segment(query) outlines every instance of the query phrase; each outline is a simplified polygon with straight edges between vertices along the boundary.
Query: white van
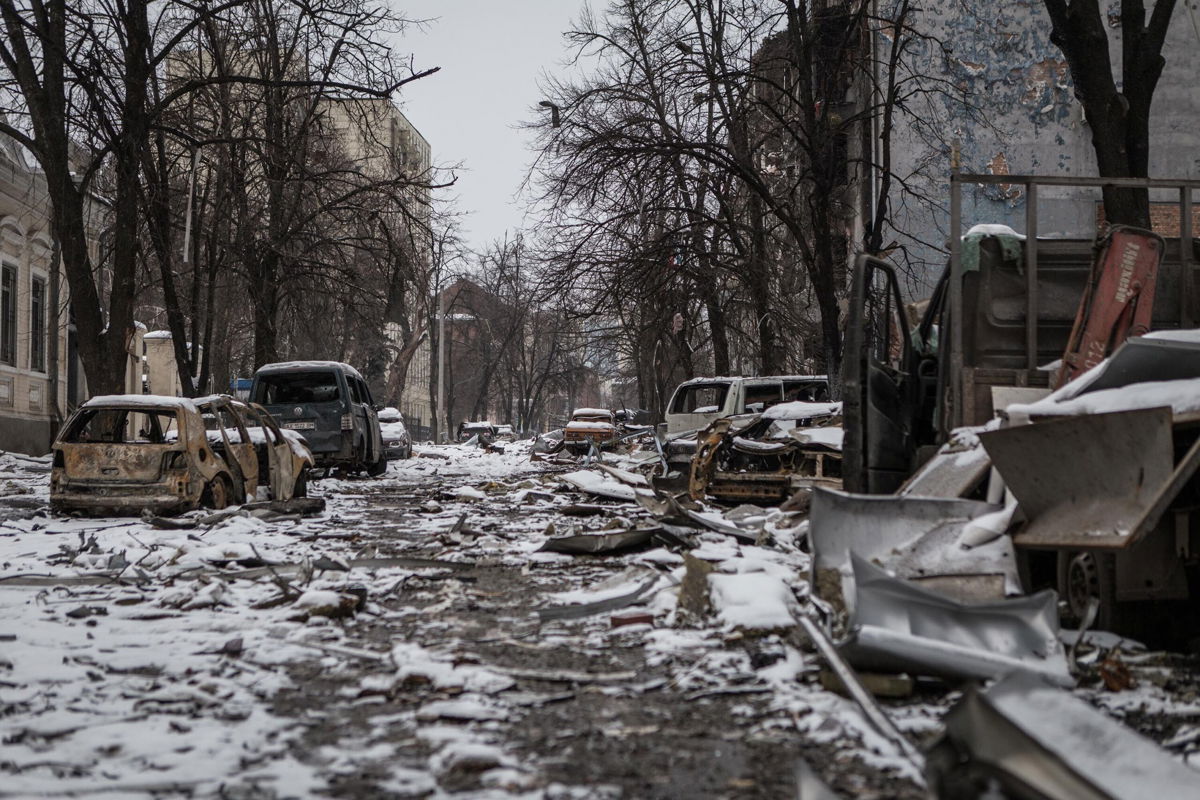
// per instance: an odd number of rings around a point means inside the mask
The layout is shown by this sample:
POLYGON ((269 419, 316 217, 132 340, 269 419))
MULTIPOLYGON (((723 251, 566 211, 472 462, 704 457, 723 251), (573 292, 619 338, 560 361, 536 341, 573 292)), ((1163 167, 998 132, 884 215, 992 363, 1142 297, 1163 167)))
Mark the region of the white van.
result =
POLYGON ((827 376, 802 376, 725 377, 692 379, 679 385, 672 396, 665 413, 668 438, 704 428, 716 419, 736 414, 757 413, 772 405, 795 400, 810 402, 826 402, 830 399, 827 376))

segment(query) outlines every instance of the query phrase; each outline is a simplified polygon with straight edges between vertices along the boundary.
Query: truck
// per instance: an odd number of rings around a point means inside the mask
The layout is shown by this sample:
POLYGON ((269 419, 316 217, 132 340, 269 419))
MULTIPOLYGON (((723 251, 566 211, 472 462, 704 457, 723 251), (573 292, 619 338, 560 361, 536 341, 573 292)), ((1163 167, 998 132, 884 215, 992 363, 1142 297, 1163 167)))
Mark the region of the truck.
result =
MULTIPOLYGON (((940 449, 945 454, 954 431, 985 426, 1012 403, 1033 402, 1048 395, 1063 366, 1098 251, 1106 241, 1038 237, 1039 189, 1119 186, 1141 187, 1178 198, 1179 236, 1160 238, 1144 231, 1145 239, 1161 249, 1148 328, 1158 331, 1185 330, 1197 326, 1195 275, 1200 249, 1192 231, 1194 180, 1112 179, 951 174, 951 232, 962 232, 961 189, 970 184, 1006 184, 1024 191, 1027 207, 1025 235, 999 225, 981 225, 950 239, 950 257, 920 320, 910 324, 895 267, 880 259, 859 255, 854 265, 847 317, 843 377, 843 486, 849 493, 897 494, 897 514, 903 513, 903 495, 914 493, 914 475, 940 449)), ((1200 516, 1192 511, 1200 491, 1195 475, 1197 425, 1187 412, 1154 416, 1139 407, 1137 419, 1092 419, 1091 441, 1079 422, 1024 420, 1035 422, 1027 432, 993 431, 980 435, 988 456, 965 460, 950 481, 920 480, 921 492, 947 491, 946 496, 999 500, 988 479, 999 471, 1020 506, 1009 530, 1024 588, 1056 587, 1071 619, 1083 619, 1094 602, 1100 624, 1115 630, 1132 621, 1131 602, 1195 600, 1200 559, 1200 516), (1117 535, 1089 535, 1067 520, 1089 518, 1043 491, 1050 476, 1065 476, 1058 493, 1092 503, 1091 513, 1125 503, 1133 521, 1117 535), (1136 422, 1158 446, 1155 456, 1136 440, 1121 441, 1121 431, 1136 422), (1142 485, 1150 473, 1159 481, 1153 488, 1142 485)), ((1149 379, 1172 380, 1200 375, 1200 360, 1189 357, 1189 333, 1166 342, 1148 336, 1117 363, 1135 363, 1133 369, 1108 370, 1110 389, 1149 379)))

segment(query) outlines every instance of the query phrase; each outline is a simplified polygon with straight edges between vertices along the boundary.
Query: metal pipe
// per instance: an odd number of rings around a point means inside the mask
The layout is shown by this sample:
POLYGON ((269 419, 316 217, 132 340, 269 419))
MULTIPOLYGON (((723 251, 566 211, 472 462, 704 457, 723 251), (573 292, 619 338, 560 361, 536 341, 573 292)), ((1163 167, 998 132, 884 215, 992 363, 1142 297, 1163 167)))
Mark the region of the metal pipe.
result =
POLYGON ((1181 276, 1181 326, 1188 329, 1194 325, 1193 316, 1194 281, 1193 266, 1193 238, 1194 232, 1192 228, 1192 187, 1185 185, 1180 187, 1180 254, 1181 276))
POLYGON ((960 179, 965 183, 999 184, 1028 183, 1035 182, 1041 186, 1100 187, 1112 186, 1117 187, 1175 189, 1185 187, 1200 190, 1200 179, 1171 179, 1049 176, 1022 174, 976 174, 960 173, 960 179))
POLYGON ((1025 256, 1026 284, 1026 356, 1028 375, 1032 379, 1038 367, 1038 239, 1038 184, 1033 182, 1026 182, 1025 187, 1027 193, 1026 212, 1026 239, 1025 256))
POLYGON ((962 317, 963 296, 962 292, 961 235, 961 195, 963 178, 977 176, 963 176, 960 172, 960 144, 956 139, 952 146, 950 184, 951 194, 950 219, 950 320, 942 320, 943 331, 948 322, 951 333, 950 352, 950 408, 942 413, 942 419, 938 421, 939 433, 944 436, 951 430, 962 425, 964 416, 962 411, 963 391, 962 382, 964 334, 965 321, 962 317))
POLYGON ((438 300, 438 415, 442 417, 443 425, 439 427, 439 437, 443 443, 448 441, 449 412, 446 408, 445 381, 446 356, 445 341, 445 303, 444 290, 439 289, 438 300))

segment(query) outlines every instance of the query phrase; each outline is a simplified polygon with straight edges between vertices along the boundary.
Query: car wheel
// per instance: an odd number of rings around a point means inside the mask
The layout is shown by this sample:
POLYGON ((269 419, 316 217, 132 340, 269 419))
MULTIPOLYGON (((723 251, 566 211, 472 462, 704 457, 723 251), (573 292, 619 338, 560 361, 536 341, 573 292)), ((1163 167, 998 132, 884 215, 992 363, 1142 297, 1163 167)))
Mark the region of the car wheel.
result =
POLYGON ((294 498, 303 498, 307 496, 308 469, 304 468, 297 477, 294 486, 292 496, 294 498))
POLYGON ((231 489, 228 481, 223 475, 217 475, 208 485, 202 500, 203 504, 213 509, 218 510, 224 509, 229 505, 231 494, 231 489))
POLYGON ((387 460, 386 455, 381 453, 376 461, 367 467, 367 474, 372 477, 380 476, 386 472, 387 466, 387 460))

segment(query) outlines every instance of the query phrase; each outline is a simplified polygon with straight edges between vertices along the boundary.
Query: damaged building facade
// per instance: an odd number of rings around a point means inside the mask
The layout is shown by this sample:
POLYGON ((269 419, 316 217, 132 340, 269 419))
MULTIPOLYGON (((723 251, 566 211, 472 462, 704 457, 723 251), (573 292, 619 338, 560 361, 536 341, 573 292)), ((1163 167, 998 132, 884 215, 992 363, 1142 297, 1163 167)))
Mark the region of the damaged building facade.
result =
POLYGON ((68 288, 60 270, 50 228, 50 210, 44 175, 31 165, 17 144, 0 136, 0 450, 39 455, 46 453, 61 421, 86 395, 84 375, 77 356, 74 326, 70 324, 68 288))
MULTIPOLYGON (((1043 3, 938 0, 923 8, 914 24, 929 38, 910 41, 910 67, 913 72, 951 81, 956 95, 925 93, 909 100, 891 141, 893 173, 909 183, 911 195, 892 200, 891 230, 883 240, 896 242, 915 275, 925 283, 913 293, 925 296, 945 261, 949 228, 949 173, 952 149, 957 141, 963 173, 1060 175, 1074 177, 1097 175, 1091 132, 1062 51, 1050 41, 1050 22, 1043 3)), ((1155 91, 1151 115, 1149 176, 1180 179, 1200 177, 1200 133, 1195 124, 1200 105, 1194 77, 1200 68, 1200 55, 1190 9, 1178 4, 1163 49, 1165 65, 1155 91)), ((1098 189, 1048 186, 1037 196, 1040 235, 1058 238, 1091 238, 1104 214, 1098 189)), ((1028 203, 1021 185, 966 186, 962 209, 964 224, 999 223, 1023 232, 1028 203)), ((1151 194, 1151 215, 1157 232, 1178 236, 1179 195, 1163 192, 1151 194)), ((1122 38, 1115 5, 1107 17, 1111 56, 1119 86, 1122 38)), ((886 31, 876 36, 876 46, 884 54, 891 41, 886 31)), ((1200 230, 1199 214, 1192 230, 1200 230)))

